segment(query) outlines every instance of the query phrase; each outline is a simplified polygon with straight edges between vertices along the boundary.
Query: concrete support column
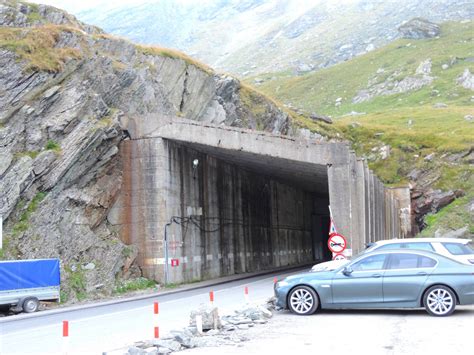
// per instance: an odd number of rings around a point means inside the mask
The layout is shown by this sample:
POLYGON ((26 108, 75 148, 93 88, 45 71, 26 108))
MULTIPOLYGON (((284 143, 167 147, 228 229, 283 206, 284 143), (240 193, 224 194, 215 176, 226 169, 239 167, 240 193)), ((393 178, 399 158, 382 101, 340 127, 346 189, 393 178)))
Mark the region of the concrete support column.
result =
POLYGON ((349 245, 348 248, 352 248, 351 218, 351 188, 352 180, 350 176, 350 170, 348 164, 342 165, 332 165, 328 166, 328 175, 329 197, 330 204, 334 219, 338 232, 345 236, 349 245))
POLYGON ((365 212, 365 244, 371 243, 371 211, 373 207, 370 203, 370 174, 367 162, 366 160, 363 161, 364 181, 364 197, 366 209, 365 212))
POLYGON ((361 159, 357 159, 355 164, 356 182, 356 204, 355 209, 353 206, 353 218, 355 214, 355 218, 354 221, 357 228, 357 245, 353 247, 354 256, 365 249, 366 241, 366 215, 367 211, 366 196, 365 182, 364 171, 364 161, 361 159))
POLYGON ((370 214, 370 242, 374 242, 378 240, 376 230, 376 211, 377 207, 376 202, 375 178, 372 172, 370 170, 369 172, 369 186, 370 192, 369 197, 370 195, 369 203, 371 207, 370 214))

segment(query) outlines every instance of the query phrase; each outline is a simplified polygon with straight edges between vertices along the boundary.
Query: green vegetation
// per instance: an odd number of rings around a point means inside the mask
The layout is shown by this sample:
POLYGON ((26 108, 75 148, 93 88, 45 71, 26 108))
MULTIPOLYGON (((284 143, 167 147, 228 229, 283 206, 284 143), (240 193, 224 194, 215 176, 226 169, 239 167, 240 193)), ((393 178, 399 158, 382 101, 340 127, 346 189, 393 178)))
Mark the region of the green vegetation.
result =
MULTIPOLYGON (((241 82, 240 97, 243 107, 247 109, 254 117, 257 123, 257 129, 262 130, 263 128, 263 121, 266 120, 271 113, 269 110, 270 104, 288 114, 294 124, 299 127, 305 128, 331 138, 335 137, 340 132, 337 128, 311 120, 309 117, 295 112, 284 107, 284 105, 260 91, 244 83, 241 82)), ((246 126, 249 122, 243 122, 246 126)))
POLYGON ((69 297, 68 293, 62 290, 60 290, 60 303, 63 304, 68 302, 69 298, 69 297))
POLYGON ((177 50, 155 46, 135 45, 137 51, 145 55, 161 56, 173 59, 178 59, 182 60, 188 64, 196 67, 209 74, 213 74, 214 72, 212 68, 201 62, 177 50))
MULTIPOLYGON (((370 167, 387 184, 396 186, 407 184, 409 173, 415 169, 430 172, 433 176, 431 186, 444 190, 463 189, 467 195, 434 215, 429 215, 426 220, 428 227, 422 233, 432 235, 438 227, 459 228, 467 224, 472 231, 474 223, 465 208, 474 195, 474 167, 461 159, 454 162, 448 158, 462 152, 468 152, 473 148, 474 124, 466 120, 465 116, 474 114, 472 99, 473 92, 457 84, 457 78, 467 69, 474 74, 474 36, 474 22, 442 24, 441 37, 422 40, 400 39, 384 47, 335 66, 295 78, 290 72, 272 73, 258 77, 265 80, 259 88, 264 92, 303 110, 333 116, 334 129, 351 142, 358 155, 367 157, 370 167), (359 92, 383 83, 389 88, 392 83, 414 76, 419 64, 430 58, 432 65, 430 76, 434 77, 432 83, 417 90, 389 95, 380 95, 359 103, 353 103, 353 99, 359 92), (390 147, 390 155, 385 159, 380 159, 379 149, 386 145, 390 147), (436 108, 435 103, 445 103, 447 107, 436 108), (424 158, 433 153, 434 159, 424 158), (347 115, 354 111, 363 114, 347 115)), ((306 122, 306 128, 317 130, 306 117, 299 117, 298 123, 306 122)))
POLYGON ((25 156, 27 156, 33 159, 34 159, 38 156, 40 152, 36 151, 22 151, 24 152, 19 152, 15 154, 15 158, 19 158, 25 156))
POLYGON ((53 140, 48 140, 45 147, 46 150, 52 150, 58 152, 61 150, 60 144, 53 140))
POLYGON ((38 4, 30 3, 24 3, 28 5, 30 11, 27 15, 27 19, 28 23, 32 23, 41 22, 43 19, 39 13, 39 8, 38 4))
POLYGON ((140 277, 140 278, 124 281, 120 283, 116 286, 116 288, 114 291, 115 294, 122 294, 133 291, 143 290, 147 289, 154 288, 157 286, 156 282, 143 277, 140 277))
POLYGON ((130 246, 125 246, 122 250, 122 256, 126 258, 131 256, 133 253, 133 248, 130 246))
POLYGON ((468 226, 470 234, 474 234, 474 224, 472 221, 472 216, 466 207, 467 207, 470 201, 474 199, 474 193, 471 194, 458 199, 435 214, 430 214, 426 216, 425 221, 427 227, 421 232, 421 236, 433 236, 437 229, 441 227, 442 228, 456 230, 468 226))
POLYGON ((30 226, 29 221, 30 217, 37 209, 41 201, 45 198, 46 194, 45 192, 38 192, 35 196, 30 202, 27 208, 23 212, 20 217, 17 223, 13 226, 11 236, 14 237, 23 232, 27 230, 30 226))
POLYGON ((9 27, 0 28, 0 48, 6 49, 15 53, 19 59, 27 62, 26 71, 44 71, 54 73, 61 71, 65 63, 70 59, 77 59, 82 57, 79 49, 75 48, 63 48, 55 47, 62 32, 74 32, 78 30, 66 26, 46 25, 30 28, 7 28, 9 27))
POLYGON ((78 266, 74 271, 70 266, 65 266, 65 270, 68 275, 68 283, 71 288, 75 293, 78 300, 81 301, 87 298, 85 272, 78 266))
POLYGON ((389 107, 393 109, 419 106, 421 101, 427 104, 441 102, 467 108, 471 105, 470 100, 471 92, 455 84, 456 79, 466 67, 474 72, 474 62, 464 60, 472 56, 474 22, 464 23, 447 23, 442 26, 442 35, 438 38, 422 40, 398 40, 384 47, 335 66, 309 74, 296 77, 287 72, 258 76, 266 81, 259 87, 262 91, 273 96, 282 101, 307 110, 338 117, 352 111, 365 112, 377 112, 384 111, 389 107), (429 58, 432 60, 432 74, 435 78, 433 84, 425 87, 418 91, 379 97, 363 103, 353 104, 352 100, 359 90, 367 88, 370 80, 372 85, 383 82, 390 76, 395 80, 414 74, 420 62, 429 58), (341 106, 335 106, 336 98, 342 98, 341 106), (449 69, 442 69, 442 64, 449 64, 449 69))

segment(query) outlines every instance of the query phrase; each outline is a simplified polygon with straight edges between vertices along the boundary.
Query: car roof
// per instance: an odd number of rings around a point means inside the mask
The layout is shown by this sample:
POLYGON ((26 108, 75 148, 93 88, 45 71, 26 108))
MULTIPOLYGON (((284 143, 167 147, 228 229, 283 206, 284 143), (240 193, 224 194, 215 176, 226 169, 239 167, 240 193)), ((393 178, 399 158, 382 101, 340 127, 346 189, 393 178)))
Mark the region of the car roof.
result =
POLYGON ((437 258, 439 260, 446 260, 463 265, 464 265, 457 260, 438 253, 433 251, 413 249, 388 249, 384 250, 376 250, 370 253, 365 254, 361 254, 361 256, 355 260, 359 260, 363 256, 366 256, 382 254, 408 254, 406 253, 413 254, 422 255, 433 258, 437 258))
POLYGON ((374 245, 380 245, 396 243, 408 243, 419 242, 419 243, 423 242, 427 243, 436 242, 448 243, 446 242, 455 243, 466 244, 472 241, 470 239, 448 238, 405 238, 403 239, 396 239, 382 240, 376 241, 374 245))

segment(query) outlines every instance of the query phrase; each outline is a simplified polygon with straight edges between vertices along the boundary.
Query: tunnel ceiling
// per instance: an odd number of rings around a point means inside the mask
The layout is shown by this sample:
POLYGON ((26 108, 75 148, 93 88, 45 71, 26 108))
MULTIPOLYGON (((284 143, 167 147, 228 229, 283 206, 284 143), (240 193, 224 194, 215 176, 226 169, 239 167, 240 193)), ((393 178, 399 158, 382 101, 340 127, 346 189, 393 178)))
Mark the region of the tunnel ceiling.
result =
POLYGON ((231 150, 193 143, 189 143, 180 141, 172 141, 176 143, 242 167, 243 169, 255 172, 259 174, 273 177, 277 180, 299 187, 306 191, 312 192, 323 195, 328 195, 328 186, 327 167, 324 165, 319 165, 256 154, 240 151, 231 150))

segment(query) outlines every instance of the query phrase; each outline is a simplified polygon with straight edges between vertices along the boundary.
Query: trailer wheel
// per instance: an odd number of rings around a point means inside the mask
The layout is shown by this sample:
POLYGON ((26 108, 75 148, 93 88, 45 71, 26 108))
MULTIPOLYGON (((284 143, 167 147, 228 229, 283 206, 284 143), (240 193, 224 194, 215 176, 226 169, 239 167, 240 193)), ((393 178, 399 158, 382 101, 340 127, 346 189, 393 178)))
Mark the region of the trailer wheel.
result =
POLYGON ((37 298, 33 297, 29 297, 24 300, 22 306, 24 312, 27 313, 33 313, 37 311, 39 307, 39 301, 37 298))

